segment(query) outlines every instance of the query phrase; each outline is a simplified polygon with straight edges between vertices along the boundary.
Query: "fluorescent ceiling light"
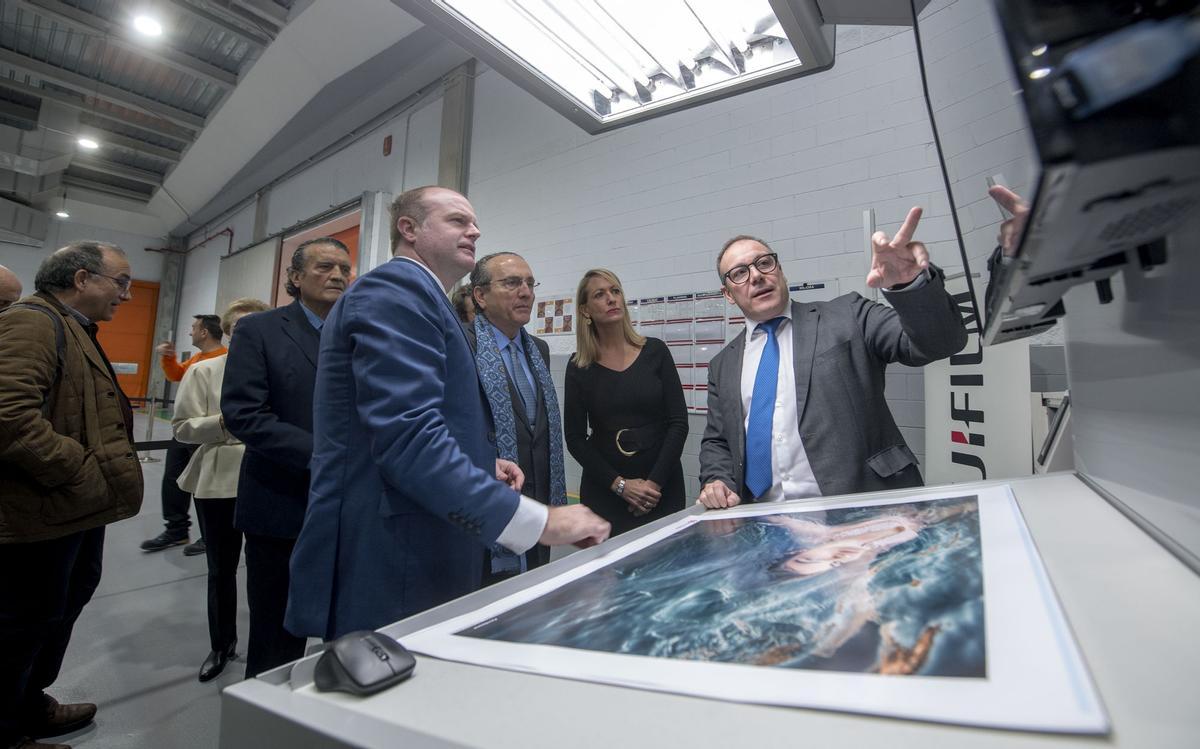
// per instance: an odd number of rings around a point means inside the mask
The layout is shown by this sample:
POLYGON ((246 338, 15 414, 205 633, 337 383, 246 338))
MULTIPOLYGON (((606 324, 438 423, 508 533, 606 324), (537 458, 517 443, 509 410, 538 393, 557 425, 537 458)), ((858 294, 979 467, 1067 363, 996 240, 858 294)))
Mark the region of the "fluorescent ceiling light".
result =
POLYGON ((402 6, 587 130, 594 133, 780 80, 826 69, 833 63, 833 27, 824 25, 813 0, 519 0, 397 0, 402 6))
POLYGON ((55 216, 61 219, 69 219, 70 217, 69 213, 64 209, 58 210, 55 214, 55 216))
POLYGON ((147 36, 154 37, 160 36, 163 32, 163 27, 159 21, 145 14, 142 14, 135 17, 132 22, 135 30, 147 36))
POLYGON ((82 148, 86 150, 95 150, 99 148, 99 143, 91 138, 81 137, 77 139, 77 144, 82 148))

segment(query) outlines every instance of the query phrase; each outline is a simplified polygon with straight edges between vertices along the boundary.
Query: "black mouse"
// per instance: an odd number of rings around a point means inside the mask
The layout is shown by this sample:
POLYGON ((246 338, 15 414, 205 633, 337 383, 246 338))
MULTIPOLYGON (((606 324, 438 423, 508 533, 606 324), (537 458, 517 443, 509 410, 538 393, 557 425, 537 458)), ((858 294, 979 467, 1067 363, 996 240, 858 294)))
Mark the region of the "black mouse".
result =
POLYGON ((360 696, 370 695, 392 686, 408 678, 412 673, 415 666, 415 659, 401 644, 391 637, 375 631, 364 630, 349 633, 327 644, 325 651, 317 661, 314 672, 314 684, 319 691, 341 691, 360 696))

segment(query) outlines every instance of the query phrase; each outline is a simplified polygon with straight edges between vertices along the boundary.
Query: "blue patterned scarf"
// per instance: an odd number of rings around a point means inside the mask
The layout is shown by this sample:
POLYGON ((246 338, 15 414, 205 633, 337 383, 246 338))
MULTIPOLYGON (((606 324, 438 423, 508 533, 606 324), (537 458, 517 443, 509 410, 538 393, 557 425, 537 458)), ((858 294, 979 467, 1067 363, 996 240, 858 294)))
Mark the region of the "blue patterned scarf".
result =
MULTIPOLYGON (((477 314, 473 323, 476 340, 475 358, 477 367, 492 414, 499 457, 517 463, 518 453, 514 409, 509 386, 508 371, 496 342, 492 325, 483 314, 477 314)), ((550 373, 531 336, 523 328, 519 334, 519 339, 541 391, 546 406, 548 425, 547 439, 550 447, 550 482, 549 503, 553 506, 566 504, 565 480, 560 410, 550 373)), ((493 546, 493 571, 505 571, 517 568, 503 557, 516 557, 502 547, 493 546)), ((520 371, 513 376, 524 376, 520 371)), ((520 566, 524 570, 523 558, 520 566)))

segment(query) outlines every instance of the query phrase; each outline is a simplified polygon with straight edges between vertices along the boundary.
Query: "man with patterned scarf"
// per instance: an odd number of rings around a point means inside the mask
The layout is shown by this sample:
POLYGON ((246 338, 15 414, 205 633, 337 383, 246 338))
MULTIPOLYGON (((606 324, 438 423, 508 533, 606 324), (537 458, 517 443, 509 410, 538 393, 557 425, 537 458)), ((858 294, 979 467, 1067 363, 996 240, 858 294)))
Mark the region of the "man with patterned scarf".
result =
MULTIPOLYGON (((525 477, 522 493, 546 505, 566 504, 560 409, 549 371, 549 352, 547 343, 522 329, 529 321, 534 302, 536 282, 526 261, 515 253, 503 252, 485 256, 476 263, 469 280, 477 313, 467 332, 492 416, 496 444, 500 457, 517 463, 525 477)), ((501 547, 493 547, 483 567, 485 585, 549 562, 550 548, 539 543, 520 557, 501 547)))

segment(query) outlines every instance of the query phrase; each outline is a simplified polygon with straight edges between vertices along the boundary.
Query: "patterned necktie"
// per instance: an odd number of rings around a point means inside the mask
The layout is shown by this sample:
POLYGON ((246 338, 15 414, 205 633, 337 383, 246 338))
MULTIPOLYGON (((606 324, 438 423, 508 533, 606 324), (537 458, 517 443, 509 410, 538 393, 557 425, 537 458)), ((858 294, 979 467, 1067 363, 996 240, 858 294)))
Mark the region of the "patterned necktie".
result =
POLYGON ((779 364, 779 346, 775 333, 785 317, 777 317, 759 324, 758 329, 766 330, 767 338, 756 374, 752 394, 750 412, 746 430, 746 455, 745 484, 755 498, 763 496, 773 485, 772 458, 772 433, 779 364))
POLYGON ((505 347, 505 351, 508 355, 510 374, 523 402, 525 413, 527 417, 527 422, 531 425, 535 424, 537 403, 536 395, 529 380, 526 376, 517 359, 518 354, 514 353, 519 344, 511 340, 509 345, 505 347))

